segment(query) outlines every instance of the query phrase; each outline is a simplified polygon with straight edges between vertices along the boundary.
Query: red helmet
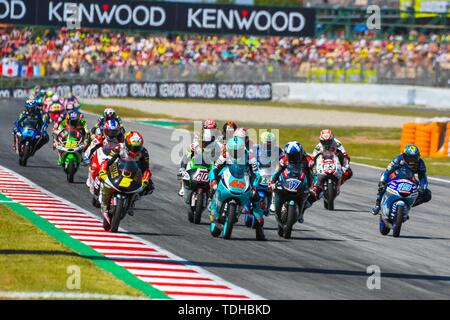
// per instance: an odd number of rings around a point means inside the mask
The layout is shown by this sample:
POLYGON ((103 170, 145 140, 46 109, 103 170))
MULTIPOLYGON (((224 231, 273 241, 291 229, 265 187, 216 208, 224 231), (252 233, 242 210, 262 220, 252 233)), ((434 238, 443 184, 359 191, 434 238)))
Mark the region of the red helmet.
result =
POLYGON ((215 121, 211 119, 206 119, 208 120, 203 121, 202 125, 203 129, 217 129, 217 125, 215 121))
POLYGON ((130 131, 125 134, 125 146, 131 157, 136 157, 138 156, 141 151, 142 153, 144 141, 142 136, 139 132, 135 131, 130 131))
POLYGON ((331 146, 334 140, 334 136, 331 130, 329 129, 325 129, 321 131, 320 136, 319 138, 320 142, 325 149, 329 149, 331 146))

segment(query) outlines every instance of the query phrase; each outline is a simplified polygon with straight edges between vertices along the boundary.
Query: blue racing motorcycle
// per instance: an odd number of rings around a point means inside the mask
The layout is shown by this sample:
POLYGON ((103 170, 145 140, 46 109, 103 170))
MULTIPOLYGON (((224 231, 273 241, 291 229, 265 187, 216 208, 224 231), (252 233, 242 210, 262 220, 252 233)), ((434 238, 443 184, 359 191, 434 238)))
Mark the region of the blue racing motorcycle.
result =
POLYGON ((250 177, 244 165, 235 164, 231 164, 222 169, 220 173, 221 178, 214 196, 212 200, 214 205, 219 207, 218 213, 218 217, 212 217, 210 227, 211 234, 215 237, 222 235, 224 239, 230 239, 232 232, 234 223, 237 222, 242 208, 250 199, 252 192, 250 177))
POLYGON ((409 211, 416 200, 418 196, 418 183, 413 173, 404 167, 393 172, 390 176, 387 182, 386 192, 384 194, 381 203, 381 212, 379 224, 379 230, 382 235, 387 235, 392 228, 394 237, 399 237, 402 225, 405 222, 409 219, 409 211))
POLYGON ((36 150, 39 141, 42 137, 40 130, 38 130, 38 121, 31 119, 26 119, 22 126, 18 126, 18 130, 16 134, 16 151, 19 156, 19 164, 26 167, 28 158, 32 156, 36 150))

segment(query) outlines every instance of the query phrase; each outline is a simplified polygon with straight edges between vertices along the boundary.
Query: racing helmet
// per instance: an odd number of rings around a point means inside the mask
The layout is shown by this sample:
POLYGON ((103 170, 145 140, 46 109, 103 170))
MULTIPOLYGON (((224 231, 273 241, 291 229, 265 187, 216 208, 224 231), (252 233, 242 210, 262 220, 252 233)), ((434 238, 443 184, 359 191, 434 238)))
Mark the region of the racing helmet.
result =
POLYGON ((334 139, 334 135, 330 129, 325 129, 320 132, 319 140, 323 147, 327 150, 330 148, 333 143, 334 139))
POLYGON ((76 127, 79 121, 79 114, 75 111, 71 111, 67 113, 67 123, 69 126, 76 127))
POLYGON ((60 101, 60 96, 58 94, 54 94, 52 97, 52 102, 55 103, 59 103, 60 101))
POLYGON ((121 130, 120 131, 120 127, 119 123, 115 120, 108 120, 103 127, 103 131, 104 135, 111 139, 116 138, 119 134, 121 130))
POLYGON ((76 110, 75 109, 74 104, 72 103, 67 103, 65 106, 66 111, 76 110))
POLYGON ((300 164, 303 159, 304 150, 303 149, 302 145, 297 141, 291 141, 286 144, 284 150, 286 156, 289 163, 292 164, 300 164))
POLYGON ((142 152, 143 148, 144 141, 142 136, 139 132, 135 131, 130 131, 125 134, 125 146, 128 152, 131 157, 136 157, 142 152))
POLYGON ((236 123, 232 121, 227 121, 223 126, 222 134, 223 134, 224 139, 226 139, 228 135, 228 137, 232 137, 234 132, 237 128, 237 124, 236 123))
POLYGON ((118 117, 117 116, 115 112, 112 108, 106 108, 104 111, 103 115, 105 120, 114 120, 118 117))
POLYGON ((234 132, 233 137, 238 137, 242 139, 247 147, 249 146, 249 138, 248 134, 247 129, 243 128, 237 128, 234 132))
POLYGON ((407 145, 406 145, 402 153, 404 161, 409 165, 412 165, 417 164, 420 158, 420 152, 417 146, 413 144, 409 144, 407 145))
POLYGON ((44 103, 44 101, 43 97, 39 96, 37 96, 35 100, 36 102, 36 106, 38 107, 42 107, 44 103))
POLYGON ((35 112, 37 108, 37 104, 35 99, 28 99, 25 103, 25 108, 29 113, 33 113, 35 112))
POLYGON ((277 144, 276 143, 277 138, 275 134, 271 132, 265 131, 260 136, 260 142, 263 149, 270 150, 272 149, 273 145, 277 144))
POLYGON ((245 145, 244 140, 238 137, 234 137, 230 139, 229 139, 226 146, 226 149, 228 157, 234 162, 232 163, 244 164, 245 156, 245 145))
POLYGON ((54 94, 55 93, 51 90, 48 90, 46 93, 46 97, 48 98, 52 98, 54 94))
POLYGON ((211 119, 208 119, 202 122, 202 128, 205 129, 217 129, 217 126, 216 121, 215 121, 211 119))

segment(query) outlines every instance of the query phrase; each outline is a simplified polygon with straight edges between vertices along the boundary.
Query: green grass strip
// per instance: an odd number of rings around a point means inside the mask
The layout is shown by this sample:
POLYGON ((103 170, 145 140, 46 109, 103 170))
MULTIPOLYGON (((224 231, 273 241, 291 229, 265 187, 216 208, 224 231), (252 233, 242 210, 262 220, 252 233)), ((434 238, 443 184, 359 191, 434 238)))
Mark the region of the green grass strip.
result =
POLYGON ((92 260, 97 266, 110 273, 127 284, 136 289, 141 291, 152 299, 172 299, 161 291, 136 277, 127 270, 108 258, 87 245, 72 237, 65 232, 55 226, 26 207, 19 203, 15 202, 11 199, 0 193, 0 203, 4 204, 25 218, 42 230, 79 254, 92 260))

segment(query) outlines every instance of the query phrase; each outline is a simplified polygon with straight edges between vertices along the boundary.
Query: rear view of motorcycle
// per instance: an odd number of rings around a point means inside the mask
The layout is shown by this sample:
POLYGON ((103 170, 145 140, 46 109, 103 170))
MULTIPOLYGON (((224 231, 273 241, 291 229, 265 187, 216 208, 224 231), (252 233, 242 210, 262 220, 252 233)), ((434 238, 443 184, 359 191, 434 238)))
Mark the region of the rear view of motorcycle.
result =
POLYGON ((143 191, 142 182, 142 173, 135 161, 126 161, 119 158, 111 165, 107 177, 104 182, 112 191, 107 214, 103 216, 103 226, 106 231, 117 232, 121 221, 134 206, 135 201, 139 198, 139 194, 143 191))
POLYGON ((343 172, 343 170, 338 157, 335 152, 327 151, 325 150, 323 153, 319 154, 316 160, 315 169, 320 186, 323 191, 324 201, 324 208, 330 210, 334 210, 334 202, 337 196, 339 195, 343 172))

